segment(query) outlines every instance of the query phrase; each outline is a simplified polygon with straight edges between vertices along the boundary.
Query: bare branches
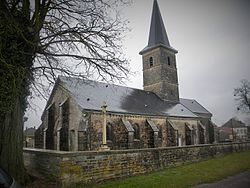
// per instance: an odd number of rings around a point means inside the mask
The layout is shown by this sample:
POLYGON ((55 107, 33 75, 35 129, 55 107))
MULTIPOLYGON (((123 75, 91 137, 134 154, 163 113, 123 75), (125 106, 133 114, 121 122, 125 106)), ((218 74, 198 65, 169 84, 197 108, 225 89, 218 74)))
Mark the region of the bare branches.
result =
MULTIPOLYGON (((120 81, 126 77, 129 71, 128 68, 128 61, 125 57, 122 51, 122 46, 121 42, 123 38, 123 33, 127 31, 126 21, 122 20, 114 7, 120 5, 120 1, 86 0, 72 0, 42 1, 42 3, 38 0, 36 3, 34 14, 31 20, 35 26, 39 21, 43 23, 42 27, 40 31, 39 40, 36 50, 36 61, 32 69, 36 75, 44 77, 51 83, 53 82, 58 75, 62 74, 68 76, 75 76, 87 79, 118 80, 120 81), (43 11, 47 11, 44 20, 38 20, 43 11), (47 5, 46 9, 44 9, 44 5, 47 5)), ((121 2, 125 4, 129 2, 121 2)))
POLYGON ((46 89, 42 89, 46 84, 53 85, 58 75, 62 75, 72 77, 79 77, 85 79, 96 79, 110 81, 122 81, 129 74, 128 61, 123 53, 122 44, 124 33, 128 31, 127 22, 120 17, 119 10, 124 5, 128 4, 131 0, 31 0, 4 0, 4 4, 0 5, 2 7, 0 11, 1 15, 5 15, 2 26, 10 31, 1 34, 3 40, 7 46, 2 46, 1 48, 6 56, 8 66, 13 66, 17 69, 26 71, 23 82, 31 87, 40 97, 46 89))
POLYGON ((250 82, 246 80, 242 80, 241 82, 241 86, 237 88, 234 89, 234 92, 235 100, 238 101, 238 105, 239 105, 238 109, 242 111, 249 112, 250 112, 250 82))

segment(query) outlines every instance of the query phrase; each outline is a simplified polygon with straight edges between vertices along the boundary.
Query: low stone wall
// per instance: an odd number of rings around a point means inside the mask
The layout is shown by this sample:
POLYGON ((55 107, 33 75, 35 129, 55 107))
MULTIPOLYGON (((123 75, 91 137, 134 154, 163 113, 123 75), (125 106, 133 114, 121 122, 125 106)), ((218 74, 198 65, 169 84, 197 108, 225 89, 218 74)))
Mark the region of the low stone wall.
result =
POLYGON ((242 143, 231 143, 208 145, 162 148, 140 149, 135 150, 109 151, 73 152, 67 152, 46 150, 34 149, 24 149, 24 156, 25 164, 28 170, 36 171, 49 180, 57 182, 61 186, 67 186, 78 182, 89 183, 96 183, 113 179, 143 174, 169 167, 202 160, 206 160, 221 154, 236 152, 250 149, 250 142, 246 142, 242 143))

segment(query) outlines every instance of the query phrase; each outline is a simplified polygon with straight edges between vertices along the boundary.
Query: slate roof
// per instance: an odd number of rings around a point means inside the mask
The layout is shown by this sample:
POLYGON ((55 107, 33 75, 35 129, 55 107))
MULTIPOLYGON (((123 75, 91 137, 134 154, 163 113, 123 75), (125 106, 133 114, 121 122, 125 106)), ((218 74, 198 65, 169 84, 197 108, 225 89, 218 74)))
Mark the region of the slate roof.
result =
POLYGON ((242 121, 237 120, 233 118, 231 118, 231 119, 227 121, 223 126, 222 124, 222 127, 235 128, 246 128, 245 122, 244 124, 242 121))
POLYGON ((180 98, 180 103, 182 104, 190 110, 195 113, 205 114, 209 114, 212 115, 211 113, 200 104, 195 100, 191 99, 186 99, 180 98))
POLYGON ((187 108, 178 102, 174 102, 164 101, 152 92, 148 92, 143 90, 110 84, 93 81, 88 81, 77 78, 72 78, 59 76, 59 84, 69 91, 78 104, 82 109, 89 110, 93 110, 100 111, 103 103, 106 102, 108 107, 107 106, 107 111, 111 112, 120 113, 137 114, 144 115, 163 116, 182 117, 186 117, 197 118, 198 117, 187 108))
POLYGON ((153 48, 160 46, 162 46, 171 50, 177 53, 177 50, 176 50, 172 47, 170 45, 167 34, 164 24, 157 1, 158 0, 154 0, 153 8, 152 13, 150 29, 149 36, 148 45, 139 53, 141 54, 153 48))
POLYGON ((24 135, 27 136, 34 136, 36 129, 32 127, 30 128, 26 128, 26 130, 24 130, 24 135))

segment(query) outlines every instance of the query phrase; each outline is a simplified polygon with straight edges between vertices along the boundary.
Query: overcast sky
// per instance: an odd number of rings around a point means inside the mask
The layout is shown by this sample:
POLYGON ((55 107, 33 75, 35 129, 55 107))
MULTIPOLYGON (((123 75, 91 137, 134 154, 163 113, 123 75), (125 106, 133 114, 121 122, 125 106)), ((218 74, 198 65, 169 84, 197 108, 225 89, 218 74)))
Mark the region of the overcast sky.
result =
MULTIPOLYGON (((159 5, 168 36, 171 46, 178 50, 177 59, 177 63, 180 97, 185 98, 195 99, 210 111, 213 115, 212 119, 216 124, 220 126, 232 117, 237 116, 242 119, 246 118, 236 111, 236 103, 234 100, 233 91, 235 87, 239 86, 241 79, 245 79, 250 80, 250 0, 158 0, 159 5)), ((147 45, 153 2, 153 0, 134 0, 133 4, 124 10, 124 15, 130 22, 131 32, 127 34, 127 37, 124 43, 125 53, 131 61, 131 69, 136 72, 135 76, 130 76, 126 86, 143 89, 142 70, 142 58, 138 53, 147 45)), ((27 126, 39 126, 41 113, 46 102, 37 102, 36 112, 28 110, 26 114, 29 119, 26 123, 27 126)))

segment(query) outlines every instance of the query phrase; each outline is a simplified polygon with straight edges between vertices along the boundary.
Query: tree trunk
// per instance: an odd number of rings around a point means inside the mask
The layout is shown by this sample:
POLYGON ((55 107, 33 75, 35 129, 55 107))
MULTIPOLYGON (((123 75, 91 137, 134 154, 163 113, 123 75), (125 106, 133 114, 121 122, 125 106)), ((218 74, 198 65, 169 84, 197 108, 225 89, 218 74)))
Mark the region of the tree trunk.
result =
POLYGON ((29 86, 33 77, 32 76, 31 68, 33 64, 33 58, 35 55, 35 49, 38 42, 33 40, 40 32, 35 32, 31 29, 32 25, 29 19, 29 1, 20 1, 16 7, 9 8, 10 4, 16 4, 14 3, 6 3, 9 1, 1 1, 0 6, 0 82, 0 165, 14 177, 19 183, 24 183, 24 175, 25 175, 23 159, 23 118, 27 103, 27 97, 29 94, 29 86), (23 9, 19 8, 23 5, 23 9))
POLYGON ((24 183, 24 174, 23 151, 23 118, 24 112, 19 98, 17 98, 14 105, 13 104, 13 109, 0 118, 0 165, 7 171, 20 183, 24 183))

